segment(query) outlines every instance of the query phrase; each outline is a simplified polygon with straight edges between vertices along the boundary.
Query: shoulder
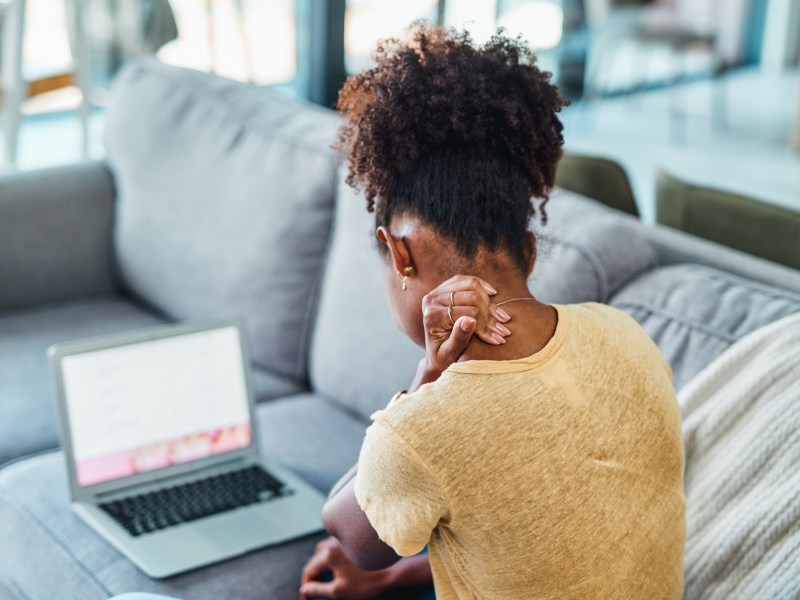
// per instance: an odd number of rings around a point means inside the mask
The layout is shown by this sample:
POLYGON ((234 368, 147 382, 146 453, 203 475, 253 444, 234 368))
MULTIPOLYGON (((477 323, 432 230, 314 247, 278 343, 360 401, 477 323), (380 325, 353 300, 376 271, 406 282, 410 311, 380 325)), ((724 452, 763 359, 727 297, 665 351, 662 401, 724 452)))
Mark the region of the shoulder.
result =
POLYGON ((622 325, 628 327, 633 326, 638 329, 641 329, 637 322, 626 313, 609 305, 593 302, 586 303, 563 305, 557 305, 558 309, 559 315, 566 314, 572 319, 581 322, 594 324, 598 326, 609 325, 622 325))
POLYGON ((570 337, 573 343, 586 347, 601 348, 606 352, 618 353, 637 360, 649 360, 665 369, 671 380, 672 374, 657 345, 639 323, 627 313, 611 306, 598 303, 585 303, 559 306, 559 315, 566 315, 570 322, 570 337))
POLYGON ((568 327, 573 337, 590 336, 594 337, 598 334, 608 334, 621 341, 628 341, 632 338, 652 343, 651 339, 638 322, 625 312, 608 305, 597 303, 582 303, 584 304, 558 305, 559 317, 569 321, 568 327))
POLYGON ((458 392, 461 382, 446 371, 435 382, 424 384, 416 391, 412 393, 401 392, 395 395, 385 408, 376 412, 372 416, 373 421, 381 421, 399 431, 417 426, 429 420, 431 414, 436 412, 440 413, 447 410, 447 398, 458 392))
POLYGON ((423 385, 412 394, 402 393, 395 396, 383 410, 378 411, 372 415, 372 420, 378 422, 387 427, 421 453, 425 454, 425 448, 435 447, 450 428, 450 424, 461 420, 462 412, 470 401, 469 380, 445 370, 437 381, 423 385))

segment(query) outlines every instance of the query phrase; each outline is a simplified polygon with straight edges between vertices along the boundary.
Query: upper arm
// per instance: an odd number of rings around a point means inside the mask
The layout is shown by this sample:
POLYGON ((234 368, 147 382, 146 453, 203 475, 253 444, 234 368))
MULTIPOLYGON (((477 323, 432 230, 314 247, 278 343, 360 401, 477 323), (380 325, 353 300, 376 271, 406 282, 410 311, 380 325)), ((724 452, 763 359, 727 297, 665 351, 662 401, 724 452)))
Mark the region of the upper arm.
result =
POLYGON ((354 480, 350 479, 336 494, 332 495, 323 509, 323 522, 329 533, 338 539, 346 555, 357 567, 367 570, 383 569, 395 563, 400 558, 391 547, 382 541, 357 503, 354 491, 354 480))
POLYGON ((448 519, 450 512, 446 496, 433 474, 412 448, 388 425, 377 421, 368 429, 360 456, 357 475, 329 500, 323 512, 323 520, 330 533, 338 538, 344 551, 361 568, 376 569, 388 566, 403 556, 418 554, 427 544, 433 530, 440 521, 448 519))
POLYGON ((450 517, 450 507, 445 493, 437 479, 415 450, 388 424, 378 418, 368 430, 362 448, 354 487, 355 495, 359 505, 380 538, 402 557, 419 553, 428 543, 432 532, 441 521, 447 521, 450 517))

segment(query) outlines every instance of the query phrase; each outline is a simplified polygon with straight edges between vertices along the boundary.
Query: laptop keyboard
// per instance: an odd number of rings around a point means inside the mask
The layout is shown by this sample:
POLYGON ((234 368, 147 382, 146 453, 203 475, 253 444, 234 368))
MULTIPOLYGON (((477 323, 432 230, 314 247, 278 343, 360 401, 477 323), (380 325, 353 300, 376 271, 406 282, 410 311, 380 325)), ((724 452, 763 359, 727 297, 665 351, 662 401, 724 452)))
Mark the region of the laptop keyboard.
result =
POLYGON ((237 508, 286 496, 292 493, 284 484, 260 467, 253 466, 201 479, 172 487, 98 504, 102 508, 134 537, 237 508))

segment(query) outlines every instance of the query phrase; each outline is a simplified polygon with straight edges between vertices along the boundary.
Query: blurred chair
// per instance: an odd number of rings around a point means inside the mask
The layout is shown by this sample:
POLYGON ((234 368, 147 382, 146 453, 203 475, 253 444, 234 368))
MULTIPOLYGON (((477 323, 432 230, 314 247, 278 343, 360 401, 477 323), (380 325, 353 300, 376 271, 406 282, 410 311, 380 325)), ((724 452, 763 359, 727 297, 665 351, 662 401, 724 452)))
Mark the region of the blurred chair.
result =
POLYGON ((2 21, 0 31, 0 42, 2 46, 0 72, 2 72, 4 153, 2 166, 16 168, 19 130, 22 120, 22 105, 27 98, 34 94, 74 84, 81 90, 82 98, 79 111, 82 134, 82 156, 88 157, 88 123, 91 110, 89 93, 90 85, 90 61, 85 29, 84 0, 65 0, 69 35, 73 58, 73 69, 67 73, 60 73, 34 81, 25 81, 23 74, 23 49, 26 20, 26 0, 6 0, 0 3, 2 21))
POLYGON ((609 159, 565 153, 558 166, 556 177, 556 186, 563 188, 596 200, 610 207, 638 217, 639 213, 629 179, 621 165, 609 159))
POLYGON ((87 5, 87 18, 95 22, 111 21, 111 26, 104 29, 96 27, 89 34, 93 51, 110 56, 109 75, 114 74, 124 62, 132 57, 152 56, 165 44, 177 38, 179 34, 175 15, 169 0, 83 0, 87 5))
POLYGON ((749 197, 720 190, 687 183, 662 171, 657 175, 657 191, 656 204, 657 222, 714 242, 800 270, 800 212, 771 204, 749 197))
POLYGON ((719 127, 727 124, 727 100, 721 77, 740 56, 745 19, 750 0, 660 0, 639 2, 618 0, 586 0, 586 15, 593 40, 585 84, 587 102, 591 102, 606 91, 601 75, 611 73, 618 60, 618 54, 625 45, 635 44, 633 84, 626 92, 641 92, 650 82, 650 65, 658 49, 667 50, 671 61, 667 82, 672 86, 670 131, 674 140, 685 137, 684 111, 680 107, 676 86, 693 75, 687 64, 689 55, 700 53, 708 57, 712 77, 715 81, 710 97, 712 118, 719 127))

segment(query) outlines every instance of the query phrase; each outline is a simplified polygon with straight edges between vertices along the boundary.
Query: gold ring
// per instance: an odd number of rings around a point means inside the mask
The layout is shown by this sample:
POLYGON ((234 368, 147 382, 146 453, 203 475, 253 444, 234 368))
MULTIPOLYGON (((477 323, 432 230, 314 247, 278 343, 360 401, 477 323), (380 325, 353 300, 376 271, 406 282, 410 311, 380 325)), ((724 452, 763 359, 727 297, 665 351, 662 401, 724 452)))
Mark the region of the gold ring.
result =
POLYGON ((450 298, 450 307, 451 307, 455 306, 454 297, 455 291, 451 291, 450 298))
POLYGON ((449 306, 447 310, 448 316, 450 321, 453 326, 455 325, 452 315, 452 306, 449 306))

